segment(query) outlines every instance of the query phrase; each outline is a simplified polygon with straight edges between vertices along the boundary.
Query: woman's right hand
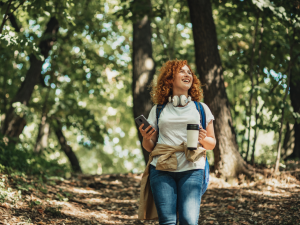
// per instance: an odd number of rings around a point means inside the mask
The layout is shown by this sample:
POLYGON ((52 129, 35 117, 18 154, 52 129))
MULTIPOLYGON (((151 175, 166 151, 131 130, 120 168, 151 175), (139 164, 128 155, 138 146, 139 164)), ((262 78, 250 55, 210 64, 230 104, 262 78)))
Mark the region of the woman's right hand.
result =
POLYGON ((153 137, 152 136, 156 133, 156 130, 154 128, 153 129, 151 125, 149 126, 144 130, 141 128, 145 125, 143 124, 141 124, 140 128, 139 126, 139 131, 140 131, 142 136, 143 136, 144 139, 149 140, 153 137))

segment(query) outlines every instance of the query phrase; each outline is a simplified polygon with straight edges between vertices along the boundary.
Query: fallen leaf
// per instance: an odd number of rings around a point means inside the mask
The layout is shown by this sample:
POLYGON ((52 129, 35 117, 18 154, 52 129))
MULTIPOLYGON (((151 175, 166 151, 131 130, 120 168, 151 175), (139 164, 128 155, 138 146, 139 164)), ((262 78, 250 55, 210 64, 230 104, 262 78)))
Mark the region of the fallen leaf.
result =
POLYGON ((235 209, 235 207, 230 205, 228 205, 227 208, 230 209, 235 209))
POLYGON ((37 209, 37 211, 41 214, 45 213, 44 212, 44 210, 42 209, 37 209))
POLYGON ((1 203, 0 205, 1 207, 9 209, 11 207, 6 203, 1 203))

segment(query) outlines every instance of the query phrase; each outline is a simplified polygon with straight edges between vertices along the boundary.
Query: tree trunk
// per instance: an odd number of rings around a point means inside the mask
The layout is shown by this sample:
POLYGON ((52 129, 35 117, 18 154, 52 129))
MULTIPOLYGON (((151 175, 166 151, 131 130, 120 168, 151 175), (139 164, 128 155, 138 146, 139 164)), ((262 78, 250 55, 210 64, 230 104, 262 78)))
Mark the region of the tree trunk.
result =
POLYGON ((286 126, 286 129, 283 143, 282 148, 284 151, 282 153, 282 158, 286 158, 288 149, 289 147, 289 140, 290 142, 291 134, 293 129, 290 129, 290 125, 289 122, 287 122, 285 128, 286 126))
MULTIPOLYGON (((151 30, 149 17, 151 10, 151 4, 150 0, 137 1, 133 1, 136 8, 137 4, 141 4, 149 8, 148 14, 143 15, 143 18, 136 20, 133 24, 133 40, 132 44, 133 48, 132 60, 133 66, 132 89, 133 99, 133 114, 135 118, 142 114, 147 118, 152 107, 152 106, 149 88, 148 88, 152 81, 155 71, 155 64, 152 55, 152 46, 151 39, 152 35, 151 30)), ((149 153, 142 147, 144 158, 147 165, 149 157, 149 153)), ((142 136, 138 130, 139 139, 142 144, 142 136)))
POLYGON ((35 153, 39 153, 45 148, 48 146, 48 139, 50 132, 50 126, 48 122, 47 121, 47 105, 50 89, 50 87, 49 87, 46 93, 41 115, 41 120, 39 126, 38 134, 35 145, 34 150, 35 153))
MULTIPOLYGON (((290 88, 290 96, 292 107, 293 105, 294 112, 300 113, 300 100, 299 102, 300 90, 299 88, 300 84, 300 80, 299 76, 297 76, 298 73, 297 72, 293 72, 294 75, 291 77, 290 88)), ((298 158, 299 161, 300 157, 300 123, 295 122, 294 127, 294 146, 292 154, 287 158, 289 159, 293 159, 298 158)))
POLYGON ((48 122, 46 122, 47 118, 45 115, 43 115, 41 121, 39 128, 39 131, 36 142, 34 149, 34 152, 39 154, 40 153, 41 153, 44 148, 47 148, 48 144, 48 138, 50 134, 50 126, 48 122))
POLYGON ((256 39, 258 27, 259 19, 259 12, 257 13, 256 24, 254 34, 252 41, 252 47, 250 63, 249 75, 251 83, 251 88, 250 92, 249 105, 248 107, 249 111, 248 130, 247 150, 246 152, 245 161, 248 161, 248 156, 250 148, 250 143, 252 126, 251 125, 252 119, 251 121, 252 113, 252 103, 254 91, 254 84, 253 67, 255 54, 256 48, 256 39))
POLYGON ((64 151, 64 152, 68 158, 72 167, 73 171, 78 173, 82 173, 82 171, 78 160, 70 145, 68 145, 65 137, 63 133, 61 124, 59 120, 57 119, 55 119, 57 125, 55 127, 55 133, 61 146, 62 151, 64 151))
MULTIPOLYGON (((39 60, 32 54, 30 57, 30 67, 22 84, 12 101, 9 109, 6 114, 4 122, 2 128, 2 133, 10 137, 18 138, 21 133, 22 133, 23 129, 26 124, 25 116, 21 115, 17 115, 13 106, 13 103, 19 102, 27 107, 31 97, 35 85, 39 82, 39 76, 41 75, 42 65, 44 64, 44 60, 39 60)), ((42 41, 40 42, 39 46, 41 53, 45 60, 48 56, 49 52, 51 49, 55 40, 56 40, 56 35, 58 31, 59 25, 58 21, 54 16, 48 22, 46 30, 41 38, 42 41)))
POLYGON ((9 18, 11 24, 15 29, 16 32, 20 32, 20 26, 18 25, 16 17, 13 15, 12 14, 9 18))
MULTIPOLYGON (((281 155, 281 146, 282 132, 284 120, 285 108, 285 106, 283 106, 282 109, 281 118, 279 134, 278 146, 277 147, 277 156, 276 160, 274 174, 275 172, 275 174, 279 172, 279 166, 281 155)), ((284 98, 283 100, 283 104, 285 104, 289 90, 290 84, 290 78, 291 62, 289 64, 289 68, 287 80, 287 85, 284 98)), ((293 48, 291 47, 290 53, 290 57, 292 58, 291 56, 292 50, 293 48)))
POLYGON ((234 129, 232 123, 232 118, 229 106, 228 99, 225 88, 221 62, 218 50, 217 36, 212 14, 211 4, 209 0, 188 0, 189 7, 194 39, 196 64, 201 82, 204 86, 204 101, 209 107, 215 117, 214 126, 217 143, 214 152, 214 166, 217 176, 225 178, 231 178, 235 177, 240 173, 246 171, 245 167, 245 163, 239 152, 234 129))
POLYGON ((283 105, 284 104, 282 108, 281 118, 279 134, 277 150, 277 156, 275 165, 274 174, 277 174, 279 171, 279 166, 281 155, 281 142, 283 125, 284 121, 285 107, 287 97, 290 90, 290 83, 291 76, 292 62, 293 56, 292 58, 293 48, 295 44, 295 29, 294 29, 292 42, 290 46, 290 53, 289 51, 290 60, 288 65, 287 84, 283 101, 283 105))
MULTIPOLYGON (((257 125, 259 116, 258 109, 259 104, 258 99, 258 92, 256 89, 255 107, 255 114, 254 112, 255 118, 255 122, 256 128, 255 126, 254 134, 252 150, 251 160, 251 164, 254 165, 255 161, 255 154, 257 135, 259 131, 259 127, 257 125)), ((262 45, 264 26, 264 17, 262 17, 262 19, 260 31, 260 36, 258 52, 258 61, 257 63, 258 67, 256 71, 256 85, 258 86, 260 85, 259 81, 261 68, 261 61, 262 45)), ((246 160, 247 162, 247 159, 246 160)))

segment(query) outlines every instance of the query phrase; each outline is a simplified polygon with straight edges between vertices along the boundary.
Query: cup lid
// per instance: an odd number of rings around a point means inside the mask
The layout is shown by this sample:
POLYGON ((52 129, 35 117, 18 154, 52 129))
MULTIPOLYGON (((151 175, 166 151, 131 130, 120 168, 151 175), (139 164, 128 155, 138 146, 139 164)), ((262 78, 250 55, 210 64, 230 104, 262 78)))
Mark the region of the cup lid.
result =
POLYGON ((197 124, 187 124, 187 130, 199 130, 199 125, 197 124))

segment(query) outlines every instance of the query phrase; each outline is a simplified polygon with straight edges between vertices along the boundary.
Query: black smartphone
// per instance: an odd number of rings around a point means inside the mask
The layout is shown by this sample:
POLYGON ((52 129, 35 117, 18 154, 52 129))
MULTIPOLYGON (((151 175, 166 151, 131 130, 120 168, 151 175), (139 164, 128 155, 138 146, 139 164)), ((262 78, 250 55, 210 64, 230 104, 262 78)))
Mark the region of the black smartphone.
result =
MULTIPOLYGON (((145 125, 141 128, 144 130, 149 126, 151 126, 147 120, 143 115, 141 115, 136 118, 135 119, 136 124, 137 122, 138 127, 142 125, 140 124, 144 124, 145 125)), ((148 131, 149 132, 151 129, 148 131)))

